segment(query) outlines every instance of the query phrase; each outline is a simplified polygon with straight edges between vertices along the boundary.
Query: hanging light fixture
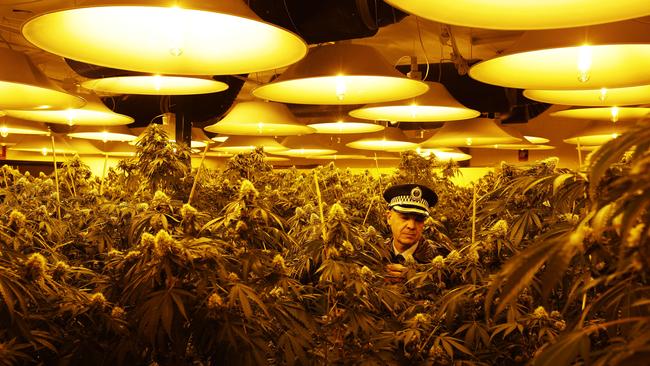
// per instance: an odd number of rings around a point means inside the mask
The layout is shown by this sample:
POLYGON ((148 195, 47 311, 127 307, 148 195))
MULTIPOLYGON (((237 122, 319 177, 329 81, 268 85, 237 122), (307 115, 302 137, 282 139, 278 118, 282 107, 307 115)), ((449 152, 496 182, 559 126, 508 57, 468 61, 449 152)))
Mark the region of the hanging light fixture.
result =
POLYGON ((254 101, 238 102, 233 106, 223 119, 212 125, 203 128, 209 132, 232 135, 284 136, 295 135, 303 135, 315 132, 313 128, 304 125, 299 122, 284 104, 272 102, 254 101))
POLYGON ((486 145, 472 146, 476 148, 490 148, 504 150, 551 150, 556 148, 553 146, 543 144, 550 140, 539 137, 530 137, 526 136, 519 130, 511 126, 500 125, 500 126, 506 133, 521 140, 519 143, 498 143, 486 145), (540 141, 544 141, 536 143, 530 140, 540 141))
POLYGON ((177 6, 168 6, 169 2, 157 0, 135 0, 123 5, 110 0, 87 0, 80 3, 78 7, 40 14, 23 24, 22 33, 26 39, 41 49, 60 56, 92 64, 126 70, 165 74, 190 75, 210 75, 241 74, 285 67, 303 58, 307 51, 307 44, 295 34, 284 29, 261 20, 242 0, 212 1, 184 0, 177 6))
POLYGON ((335 153, 329 154, 306 156, 307 159, 338 160, 351 159, 368 159, 368 155, 364 154, 361 150, 355 149, 348 147, 341 143, 342 144, 336 144, 334 148, 336 151, 335 153))
POLYGON ((60 110, 6 110, 7 114, 14 117, 28 120, 69 125, 69 126, 78 125, 111 126, 109 125, 124 125, 132 123, 134 119, 125 115, 116 113, 111 110, 94 94, 82 94, 87 103, 83 107, 70 109, 60 110))
POLYGON ((607 88, 580 90, 540 90, 538 89, 524 90, 523 95, 530 99, 551 104, 586 106, 620 106, 644 104, 650 103, 650 85, 641 85, 639 86, 617 88, 607 88))
POLYGON ((482 82, 513 88, 530 89, 593 89, 627 87, 650 84, 650 69, 644 67, 650 63, 650 23, 634 21, 625 21, 587 27, 533 31, 527 31, 512 48, 493 58, 474 65, 470 68, 469 75, 473 78, 482 82))
POLYGON ((592 146, 601 145, 611 140, 616 138, 629 129, 630 125, 622 123, 616 123, 597 121, 592 121, 587 127, 576 134, 562 141, 569 144, 592 146))
POLYGON ((354 117, 370 120, 392 121, 409 122, 439 122, 468 119, 479 116, 480 112, 466 107, 457 101, 448 91, 444 85, 438 82, 425 82, 430 87, 427 92, 411 99, 367 105, 357 109, 352 110, 349 114, 354 117))
POLYGON ((136 154, 136 148, 132 145, 126 142, 114 141, 100 142, 102 141, 95 141, 94 145, 104 154, 108 156, 119 157, 134 157, 136 154))
POLYGON ((273 154, 295 157, 305 157, 319 155, 335 154, 338 151, 332 147, 331 144, 325 144, 326 139, 321 136, 315 137, 315 135, 310 135, 308 136, 291 136, 287 137, 282 141, 282 145, 288 148, 287 150, 275 152, 273 154))
MULTIPOLYGON (((59 135, 54 135, 54 143, 56 154, 72 155, 77 154, 99 154, 102 152, 93 145, 87 141, 83 140, 77 140, 76 142, 66 139, 59 135)), ((32 136, 26 136, 15 145, 10 148, 11 150, 40 153, 44 156, 52 153, 52 138, 49 136, 36 135, 32 136)))
POLYGON ((455 147, 471 147, 483 145, 487 145, 517 143, 521 142, 521 139, 513 136, 504 131, 493 119, 485 118, 477 118, 459 122, 444 123, 442 127, 437 130, 432 137, 420 144, 420 148, 455 147))
POLYGON ((635 18, 650 14, 650 6, 646 0, 625 0, 613 3, 606 3, 599 0, 571 0, 544 2, 536 1, 506 0, 489 1, 479 0, 459 0, 455 1, 439 0, 385 0, 391 5, 414 15, 441 23, 477 28, 509 30, 522 29, 543 29, 571 27, 603 23, 635 18))
POLYGON ((66 92, 51 81, 25 54, 6 48, 0 48, 0 92, 3 96, 0 100, 0 109, 29 109, 44 110, 74 108, 78 108, 87 103, 84 99, 66 92))
POLYGON ((309 120, 308 126, 314 128, 318 134, 345 134, 370 133, 383 130, 385 126, 369 121, 348 116, 330 117, 313 118, 309 120))
POLYGON ((44 124, 36 122, 23 120, 6 116, 4 117, 0 117, 0 137, 6 137, 10 135, 21 134, 27 134, 46 135, 50 133, 47 128, 44 124))
POLYGON ((138 137, 130 131, 125 125, 118 125, 116 126, 79 126, 74 128, 72 132, 66 133, 69 137, 93 140, 97 140, 105 142, 113 141, 126 142, 135 140, 138 137))
POLYGON ((265 136, 229 136, 228 140, 221 144, 209 150, 235 154, 238 153, 251 152, 260 146, 265 152, 274 153, 289 149, 279 143, 271 137, 265 136))
POLYGON ((515 129, 515 126, 509 127, 511 126, 500 126, 503 128, 510 134, 521 139, 522 137, 530 143, 535 144, 545 144, 549 142, 549 139, 538 135, 534 132, 533 133, 530 122, 525 124, 517 124, 515 129))
POLYGON ((220 136, 216 136, 211 138, 212 141, 221 143, 227 141, 228 137, 229 136, 221 135, 220 136))
POLYGON ((220 92, 228 89, 228 84, 211 78, 163 75, 132 75, 130 76, 117 76, 88 80, 81 83, 82 87, 102 93, 125 94, 152 95, 185 95, 202 94, 220 92))
POLYGON ((471 160, 472 156, 461 151, 460 149, 456 148, 419 148, 415 151, 420 155, 426 157, 434 156, 437 160, 442 161, 462 161, 471 160))
POLYGON ((639 120, 650 116, 650 108, 644 107, 623 107, 613 106, 611 107, 578 108, 574 107, 564 110, 550 113, 550 116, 555 117, 578 119, 601 120, 608 120, 612 122, 636 120, 639 120))
POLYGON ((349 43, 338 43, 319 46, 311 49, 308 55, 301 61, 291 66, 272 82, 255 88, 252 93, 258 98, 297 104, 316 104, 343 105, 373 103, 410 98, 422 94, 429 88, 424 82, 408 78, 395 69, 377 50, 369 46, 349 43))
POLYGON ((401 129, 394 127, 388 127, 384 130, 370 134, 363 138, 349 142, 345 145, 354 149, 371 150, 375 150, 393 152, 412 150, 416 148, 418 144, 405 136, 401 129))

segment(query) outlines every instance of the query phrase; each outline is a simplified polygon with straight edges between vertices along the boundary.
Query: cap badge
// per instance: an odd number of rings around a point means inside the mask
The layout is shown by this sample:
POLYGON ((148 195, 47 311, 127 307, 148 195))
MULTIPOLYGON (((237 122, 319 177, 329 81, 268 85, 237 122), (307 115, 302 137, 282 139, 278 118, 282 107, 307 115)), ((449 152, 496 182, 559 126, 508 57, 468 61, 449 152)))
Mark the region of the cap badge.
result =
POLYGON ((416 199, 417 200, 421 199, 422 195, 422 190, 418 187, 414 187, 411 191, 411 193, 410 194, 412 199, 416 199))

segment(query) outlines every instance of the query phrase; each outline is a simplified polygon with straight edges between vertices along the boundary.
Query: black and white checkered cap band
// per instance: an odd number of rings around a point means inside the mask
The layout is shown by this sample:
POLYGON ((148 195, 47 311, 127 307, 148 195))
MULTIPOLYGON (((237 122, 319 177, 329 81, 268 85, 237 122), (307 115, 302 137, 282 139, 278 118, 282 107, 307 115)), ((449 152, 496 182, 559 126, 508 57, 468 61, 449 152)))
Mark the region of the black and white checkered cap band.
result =
POLYGON ((425 199, 419 198, 415 198, 411 196, 404 195, 400 195, 392 198, 389 204, 389 208, 394 209, 399 212, 406 213, 414 213, 423 215, 428 216, 428 211, 429 207, 428 203, 425 199))

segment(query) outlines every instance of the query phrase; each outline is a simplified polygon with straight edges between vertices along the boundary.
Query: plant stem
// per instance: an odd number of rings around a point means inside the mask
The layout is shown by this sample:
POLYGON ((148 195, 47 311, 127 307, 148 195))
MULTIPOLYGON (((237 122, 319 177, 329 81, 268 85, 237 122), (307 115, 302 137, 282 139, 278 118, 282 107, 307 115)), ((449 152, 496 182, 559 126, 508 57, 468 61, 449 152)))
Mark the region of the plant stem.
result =
POLYGON ((197 172, 195 176, 190 194, 188 200, 187 204, 191 205, 191 202, 194 195, 198 180, 199 177, 202 171, 203 166, 206 155, 208 150, 209 144, 206 144, 200 163, 199 167, 197 168, 197 172))
POLYGON ((106 174, 107 162, 108 158, 108 154, 106 152, 103 166, 101 183, 100 184, 99 194, 102 195, 103 193, 103 187, 106 174))
POLYGON ((51 134, 52 152, 55 177, 56 188, 57 208, 57 216, 60 221, 61 217, 61 211, 60 192, 59 185, 58 172, 56 158, 55 145, 54 136, 55 135, 51 134))
POLYGON ((322 237, 325 242, 327 237, 326 233, 324 216, 322 199, 319 187, 318 179, 316 171, 314 171, 314 179, 317 196, 319 208, 320 217, 321 221, 322 237))
POLYGON ((472 217, 472 244, 476 243, 475 242, 476 226, 476 203, 477 189, 476 184, 474 184, 473 191, 472 208, 473 206, 472 217))

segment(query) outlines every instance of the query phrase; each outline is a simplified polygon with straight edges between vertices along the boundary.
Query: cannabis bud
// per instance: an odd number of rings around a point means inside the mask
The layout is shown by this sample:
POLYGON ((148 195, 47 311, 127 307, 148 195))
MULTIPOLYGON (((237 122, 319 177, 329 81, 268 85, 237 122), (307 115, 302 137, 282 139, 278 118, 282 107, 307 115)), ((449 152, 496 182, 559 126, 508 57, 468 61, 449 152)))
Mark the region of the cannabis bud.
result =
POLYGON ((452 263, 459 261, 461 258, 461 257, 457 250, 453 250, 447 255, 446 260, 452 263))
POLYGON ((174 240, 168 232, 164 230, 160 230, 156 235, 154 239, 154 249, 156 254, 160 257, 164 256, 168 252, 173 248, 175 244, 174 240))
POLYGON ((25 215, 20 212, 16 210, 12 210, 9 216, 9 221, 8 225, 13 229, 18 230, 25 227, 26 219, 25 215))
POLYGON ((533 313, 533 317, 539 319, 544 319, 548 318, 548 314, 543 306, 540 306, 536 308, 533 313))
POLYGON ((125 311, 122 307, 116 306, 112 309, 111 313, 111 317, 118 319, 121 319, 125 317, 125 311))
POLYGON ((218 294, 217 293, 213 293, 208 299, 207 305, 209 309, 213 310, 221 308, 223 305, 223 301, 222 297, 218 294))
POLYGON ((183 220, 187 220, 191 219, 195 217, 198 211, 189 204, 184 204, 180 210, 181 216, 183 220))
POLYGON ((170 203, 170 199, 163 191, 157 190, 159 191, 156 191, 152 200, 152 206, 157 207, 155 208, 162 206, 171 204, 170 203))
POLYGON ((434 258, 433 258, 431 262, 433 267, 434 268, 439 270, 444 268, 445 263, 445 259, 440 255, 439 255, 434 258))
POLYGON ((272 262, 273 267, 277 269, 278 270, 285 270, 286 268, 284 259, 281 254, 276 254, 273 259, 272 262))
POLYGON ((47 262, 46 258, 42 255, 38 253, 32 253, 25 262, 26 277, 32 279, 38 279, 42 278, 45 273, 46 269, 47 262))
POLYGON ((240 185, 239 196, 242 199, 251 199, 255 198, 259 196, 259 192, 257 190, 254 186, 253 183, 246 179, 244 179, 240 185))
POLYGON ((333 204, 330 209, 329 211, 327 220, 328 222, 333 221, 344 221, 348 218, 342 206, 337 202, 337 203, 333 204))
POLYGON ((107 304, 106 300, 104 296, 101 292, 96 292, 98 293, 94 293, 91 295, 89 300, 90 306, 95 306, 101 308, 102 308, 107 304))

